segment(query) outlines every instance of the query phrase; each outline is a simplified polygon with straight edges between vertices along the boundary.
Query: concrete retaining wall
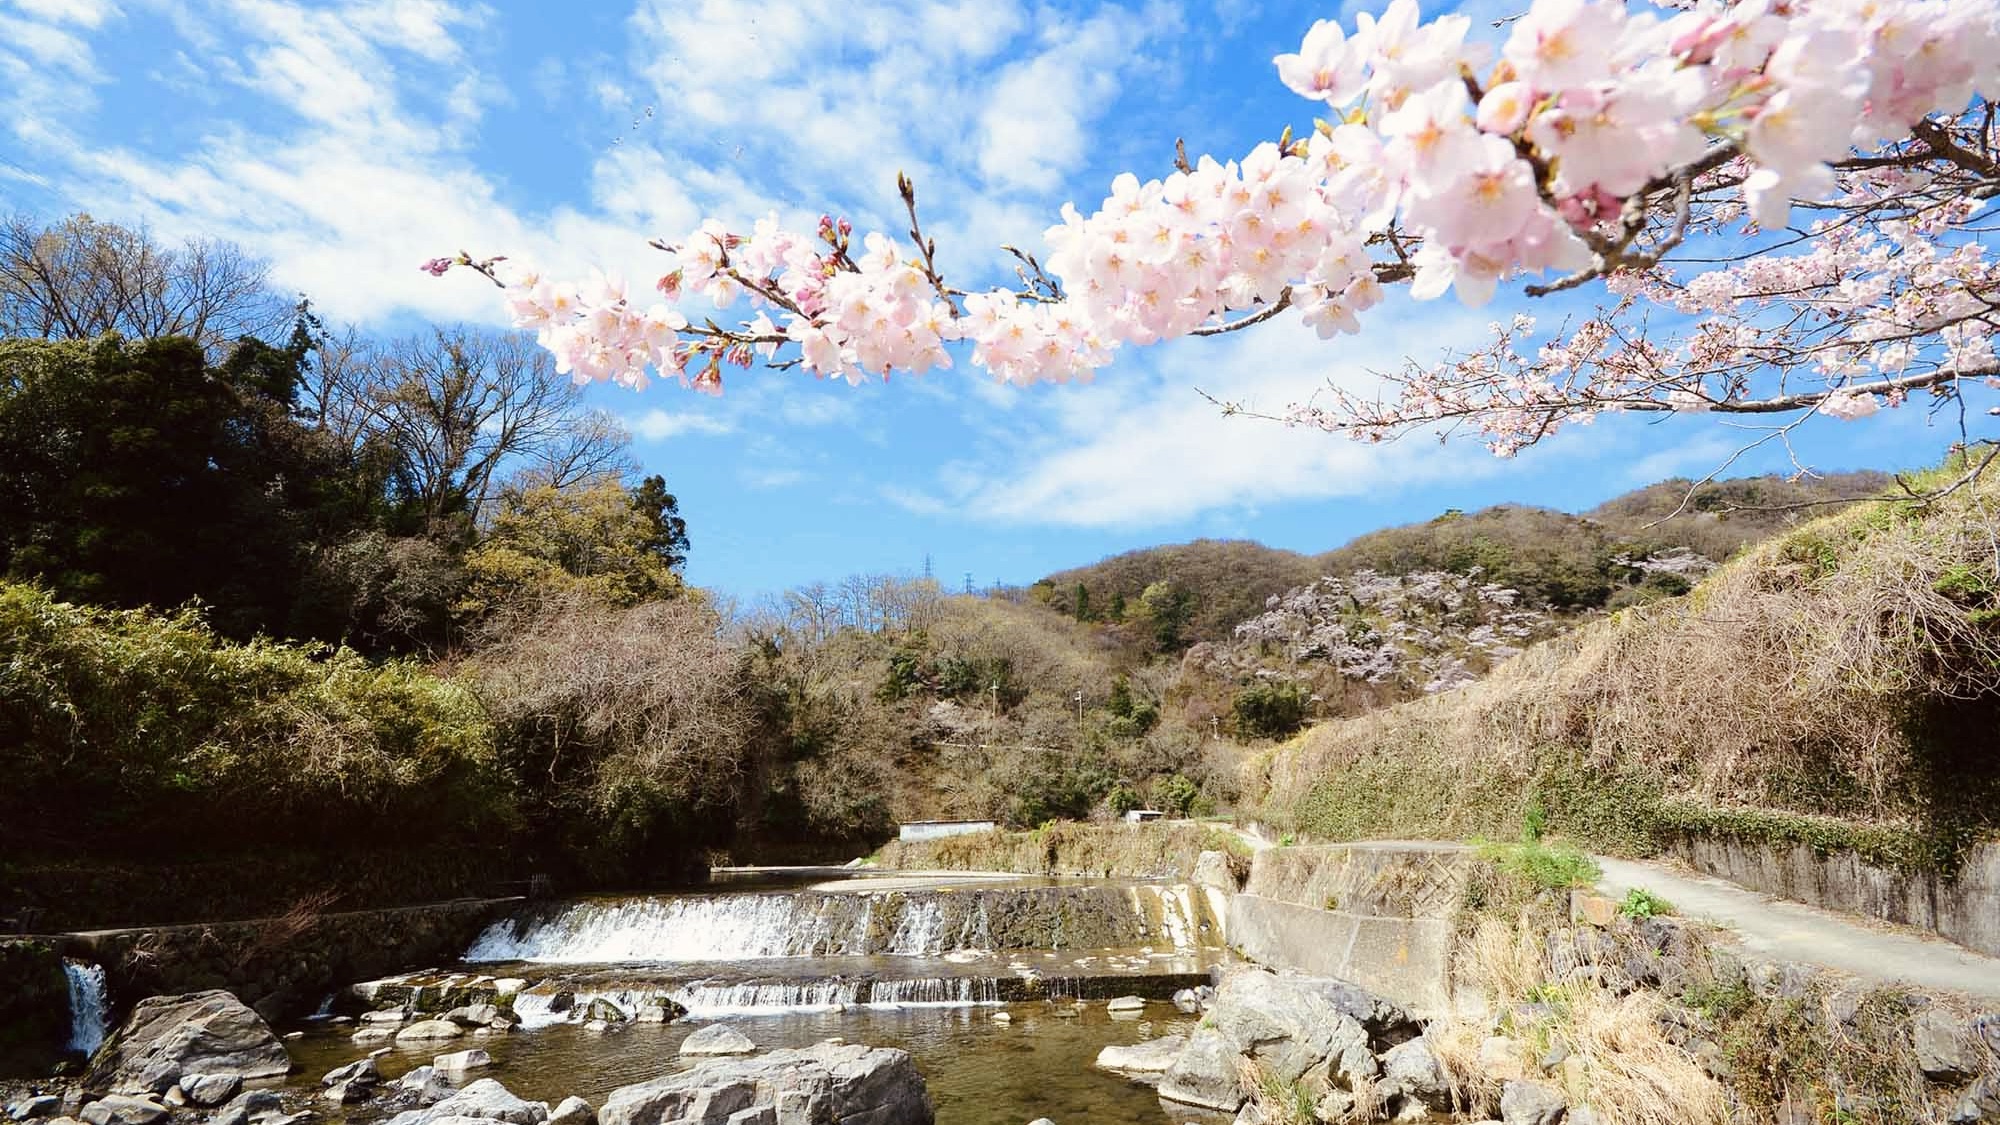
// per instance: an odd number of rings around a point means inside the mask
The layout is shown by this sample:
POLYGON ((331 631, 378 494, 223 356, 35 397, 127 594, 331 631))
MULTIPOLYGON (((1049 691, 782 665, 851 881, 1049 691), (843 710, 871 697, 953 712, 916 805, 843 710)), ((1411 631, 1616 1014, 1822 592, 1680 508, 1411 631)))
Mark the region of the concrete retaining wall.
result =
POLYGON ((1955 878, 1924 876, 1868 864, 1849 851, 1820 854, 1806 844, 1782 845, 1725 837, 1707 836, 1680 839, 1670 852, 1698 870, 1760 892, 1830 909, 1922 928, 1981 953, 2000 957, 2000 842, 1973 846, 1955 878))
POLYGON ((422 906, 221 923, 96 931, 57 935, 43 939, 67 956, 103 965, 114 1010, 122 1015, 139 998, 215 988, 228 989, 271 1020, 309 1012, 329 993, 356 980, 370 979, 456 959, 488 923, 517 906, 522 899, 457 900, 422 906))
POLYGON ((1267 967, 1342 978, 1393 1000, 1419 1016, 1442 1015, 1452 1000, 1451 944, 1473 854, 1461 845, 1426 842, 1372 842, 1363 844, 1276 848, 1257 853, 1244 891, 1229 900, 1227 934, 1230 945, 1267 967))
POLYGON ((1441 1014, 1447 1009, 1451 991, 1450 964, 1452 925, 1448 920, 1382 917, 1315 909, 1244 893, 1231 899, 1228 928, 1231 944, 1246 956, 1267 967, 1343 979, 1394 1001, 1421 1019, 1441 1014))

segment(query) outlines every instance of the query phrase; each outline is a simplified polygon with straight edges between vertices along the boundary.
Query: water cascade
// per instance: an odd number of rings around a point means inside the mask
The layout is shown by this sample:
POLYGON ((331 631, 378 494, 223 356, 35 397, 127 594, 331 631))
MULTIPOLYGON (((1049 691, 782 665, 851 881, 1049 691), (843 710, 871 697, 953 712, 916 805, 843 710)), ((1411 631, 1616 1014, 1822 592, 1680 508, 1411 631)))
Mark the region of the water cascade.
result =
POLYGON ((94 1054, 106 1037, 109 1016, 103 966, 65 959, 63 965, 66 978, 71 1021, 71 1029, 67 1050, 87 1056, 94 1054))
POLYGON ((963 950, 1043 949, 1054 950, 1153 947, 1182 952, 1221 944, 1201 899, 1183 886, 1090 884, 851 892, 812 891, 654 896, 575 902, 543 915, 495 923, 478 938, 463 959, 475 963, 522 961, 565 964, 598 964, 726 961, 835 956, 940 956, 963 950))

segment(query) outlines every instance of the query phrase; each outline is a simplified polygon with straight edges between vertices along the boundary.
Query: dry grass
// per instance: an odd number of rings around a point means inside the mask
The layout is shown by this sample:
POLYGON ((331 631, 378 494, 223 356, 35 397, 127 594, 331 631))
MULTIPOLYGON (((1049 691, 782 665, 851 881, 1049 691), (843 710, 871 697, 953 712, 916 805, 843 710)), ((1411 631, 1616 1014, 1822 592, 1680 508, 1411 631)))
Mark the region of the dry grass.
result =
POLYGON ((1856 816, 1921 816, 1925 766, 1912 746, 1911 723, 1923 708, 1946 700, 1991 699, 2000 689, 2000 480, 1986 479, 1927 508, 1898 504, 1869 505, 1812 523, 1752 550, 1686 597, 1632 609, 1532 648, 1479 684, 1356 719, 1327 725, 1269 758, 1264 779, 1266 815, 1322 831, 1388 830, 1386 819, 1407 819, 1406 831, 1445 836, 1497 831, 1482 821, 1511 803, 1503 797, 1483 809, 1465 791, 1506 790, 1518 811, 1521 790, 1555 749, 1601 771, 1643 775, 1658 793, 1710 803, 1856 816), (1454 800, 1433 810, 1419 796, 1337 795, 1348 774, 1394 788, 1390 775, 1407 760, 1432 785, 1455 786, 1454 800))
POLYGON ((1729 1118, 1724 1090, 1689 1054, 1666 1038, 1660 1018, 1664 1002, 1657 992, 1642 990, 1620 995, 1599 985, 1588 972, 1560 981, 1550 980, 1545 941, 1547 927, 1524 915, 1516 922, 1484 918, 1458 949, 1460 974, 1480 984, 1503 1016, 1496 1031, 1488 1020, 1465 1017, 1447 1019, 1426 1034, 1461 1103, 1476 1111, 1494 1111, 1505 1080, 1526 1076, 1561 1086, 1571 1103, 1591 1105, 1601 1120, 1626 1125, 1723 1125, 1729 1118), (1539 1062, 1556 1043, 1566 1047, 1570 1056, 1549 1075, 1541 1075, 1539 1062), (1483 1057, 1483 1043, 1495 1033, 1509 1041, 1509 1050, 1500 1058, 1483 1057), (1531 1018, 1514 1006, 1526 1003, 1546 1014, 1531 1018))
POLYGON ((881 867, 906 870, 982 870, 1114 878, 1187 878, 1201 852, 1214 849, 1239 854, 1246 846, 1222 829, 1199 823, 1168 823, 1143 825, 1054 823, 1043 828, 1021 832, 988 832, 910 843, 892 841, 879 851, 877 861, 881 867))

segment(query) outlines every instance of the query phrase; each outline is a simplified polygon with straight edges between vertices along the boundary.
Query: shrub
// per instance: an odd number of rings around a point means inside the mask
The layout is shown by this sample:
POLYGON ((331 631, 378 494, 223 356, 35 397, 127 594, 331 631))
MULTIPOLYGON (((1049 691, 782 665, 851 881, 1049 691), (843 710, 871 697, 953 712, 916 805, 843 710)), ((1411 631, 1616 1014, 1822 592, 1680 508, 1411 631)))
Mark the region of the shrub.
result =
POLYGON ((33 585, 0 585, 0 767, 9 783, 0 789, 0 819, 26 852, 106 849, 158 856, 385 831, 412 842, 506 828, 516 820, 514 801, 479 701, 463 687, 403 660, 374 665, 349 650, 258 641, 241 646, 220 640, 192 609, 170 615, 88 608, 60 602, 33 585))
POLYGON ((1635 919, 1669 915, 1673 913, 1672 903, 1643 888, 1633 887, 1619 905, 1619 912, 1622 916, 1635 919))
POLYGON ((1303 725, 1309 700, 1304 689, 1295 684, 1258 683, 1235 695, 1232 707, 1235 724, 1239 732, 1251 737, 1282 738, 1294 733, 1303 725))

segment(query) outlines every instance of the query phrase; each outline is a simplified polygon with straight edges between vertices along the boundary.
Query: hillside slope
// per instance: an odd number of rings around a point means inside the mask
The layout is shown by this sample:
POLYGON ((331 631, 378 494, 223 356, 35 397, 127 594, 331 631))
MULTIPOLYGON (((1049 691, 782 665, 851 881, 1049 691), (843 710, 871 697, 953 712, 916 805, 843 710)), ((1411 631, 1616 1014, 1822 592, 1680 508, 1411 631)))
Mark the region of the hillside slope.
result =
POLYGON ((1604 608, 1636 583, 1630 568, 1618 562, 1684 547, 1718 563, 1750 544, 1839 509, 1839 499, 1880 494, 1894 489, 1892 475, 1862 470, 1794 482, 1774 475, 1704 483, 1676 478, 1625 493, 1581 514, 1507 503, 1471 512, 1449 511, 1434 518, 1369 532, 1340 547, 1310 556, 1245 540, 1198 540, 1129 551, 1048 575, 1029 588, 1032 599, 1072 618, 1114 624, 1131 619, 1149 587, 1173 590, 1187 598, 1178 639, 1185 644, 1230 640, 1236 625, 1264 610, 1265 600, 1328 575, 1345 576, 1365 568, 1394 576, 1434 571, 1462 574, 1477 565, 1486 579, 1519 590, 1534 604, 1563 612, 1604 608))
POLYGON ((1606 850, 1645 855, 1676 831, 1711 831, 1856 849, 1877 861, 1915 868, 1948 867, 1967 840, 2000 830, 2000 762, 1989 745, 2000 716, 2000 483, 1988 479, 1928 506, 1900 501, 1868 505, 1806 524, 1747 551, 1687 596, 1626 610, 1534 647, 1476 685, 1311 730, 1265 757, 1251 782, 1268 820, 1329 838, 1514 836, 1530 818, 1606 850))

